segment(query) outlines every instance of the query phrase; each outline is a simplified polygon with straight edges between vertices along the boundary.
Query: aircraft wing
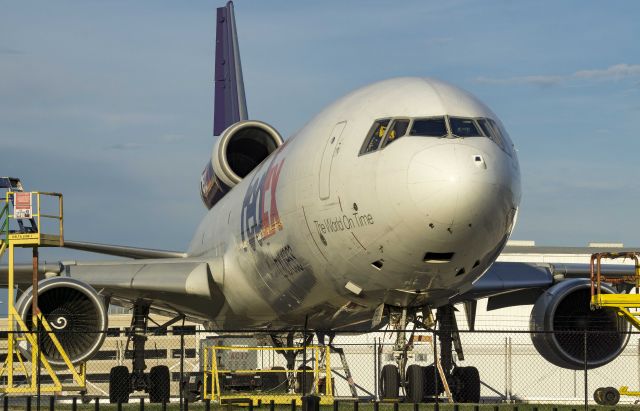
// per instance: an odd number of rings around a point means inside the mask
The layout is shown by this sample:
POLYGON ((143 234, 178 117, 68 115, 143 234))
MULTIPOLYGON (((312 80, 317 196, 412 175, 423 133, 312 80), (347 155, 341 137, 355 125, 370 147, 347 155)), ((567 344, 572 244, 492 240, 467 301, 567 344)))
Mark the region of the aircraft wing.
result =
POLYGON ((64 240, 64 247, 67 248, 103 254, 136 259, 147 259, 178 258, 182 258, 186 257, 186 253, 174 251, 151 249, 133 247, 118 245, 114 245, 64 240))
MULTIPOLYGON (((545 290, 554 285, 558 281, 571 278, 590 278, 590 264, 570 263, 536 263, 514 262, 502 262, 498 261, 492 265, 485 274, 473 283, 471 289, 453 298, 454 303, 488 298, 487 310, 493 310, 513 306, 534 304, 538 298, 545 290)), ((632 276, 636 273, 634 265, 614 264, 602 265, 602 272, 610 277, 621 276, 632 276)))
MULTIPOLYGON (((38 272, 40 278, 56 276, 73 278, 89 284, 101 295, 107 298, 113 304, 129 307, 136 301, 145 300, 150 303, 152 311, 164 314, 181 314, 193 320, 204 321, 210 313, 215 314, 225 301, 215 274, 223 271, 216 261, 187 258, 165 258, 161 259, 147 259, 92 262, 71 261, 56 263, 41 263, 38 272)), ((31 284, 32 264, 20 264, 14 266, 14 281, 23 288, 31 284)), ((8 269, 3 266, 2 271, 8 269)))
POLYGON ((577 247, 557 246, 516 245, 507 245, 502 252, 501 255, 517 254, 527 254, 564 255, 590 255, 596 252, 603 253, 618 253, 635 252, 639 250, 636 248, 628 248, 608 246, 577 247))

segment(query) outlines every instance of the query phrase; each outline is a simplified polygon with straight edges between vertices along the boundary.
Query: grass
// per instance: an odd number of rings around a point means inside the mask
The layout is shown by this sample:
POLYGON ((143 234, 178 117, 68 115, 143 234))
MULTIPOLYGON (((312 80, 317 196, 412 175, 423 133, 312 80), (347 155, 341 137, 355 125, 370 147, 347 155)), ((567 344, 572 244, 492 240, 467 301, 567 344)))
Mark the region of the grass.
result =
MULTIPOLYGON (((461 404, 457 405, 447 404, 439 404, 439 411, 552 411, 581 411, 585 409, 583 404, 568 405, 564 404, 520 404, 461 404)), ((587 411, 597 411, 638 410, 640 406, 628 404, 612 406, 599 406, 590 404, 587 411)), ((221 411, 247 411, 248 407, 244 406, 211 404, 210 410, 221 411)), ((121 410, 126 411, 136 411, 141 409, 138 401, 127 404, 123 404, 121 410)), ((354 411, 353 402, 339 402, 338 411, 354 411)), ((163 411, 163 405, 144 403, 144 411, 163 411)), ((77 411, 95 411, 95 403, 77 405, 77 411)), ((359 403, 357 411, 374 411, 373 403, 359 403)), ((206 409, 204 403, 195 403, 188 406, 188 411, 202 411, 206 409)), ((114 411, 119 409, 116 404, 104 404, 100 402, 99 410, 114 411)), ((415 411, 414 404, 399 403, 398 411, 415 411)), ((55 411, 68 411, 72 409, 71 404, 56 403, 55 411)), ((418 404, 418 411, 428 411, 435 410, 435 404, 418 404)), ((393 411, 393 403, 379 403, 379 411, 393 411)), ((26 410, 25 403, 10 405, 9 410, 14 411, 22 411, 26 410)), ((181 408, 178 403, 171 403, 166 406, 166 411, 177 411, 181 408)), ((275 405, 275 411, 291 411, 291 405, 275 405)), ((40 410, 49 410, 49 399, 43 398, 40 410)), ((269 406, 253 407, 253 411, 269 411, 269 406)), ((333 406, 321 406, 319 411, 334 411, 333 406)), ((36 402, 32 401, 32 410, 36 411, 36 402)), ((300 406, 296 410, 301 411, 300 406)))

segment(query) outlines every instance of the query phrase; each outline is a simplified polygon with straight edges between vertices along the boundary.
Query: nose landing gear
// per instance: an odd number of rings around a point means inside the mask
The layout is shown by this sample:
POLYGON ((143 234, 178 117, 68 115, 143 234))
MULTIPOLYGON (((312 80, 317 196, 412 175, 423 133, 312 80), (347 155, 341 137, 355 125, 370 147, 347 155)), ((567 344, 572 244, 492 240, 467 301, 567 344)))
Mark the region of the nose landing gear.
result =
MULTIPOLYGON (((453 402, 460 403, 478 403, 480 399, 480 388, 481 384, 478 369, 474 367, 462 367, 455 364, 453 354, 454 349, 459 361, 463 361, 464 357, 453 306, 447 305, 437 309, 436 322, 432 319, 429 308, 425 308, 425 315, 420 317, 415 310, 410 310, 406 308, 399 309, 390 307, 390 324, 396 331, 396 342, 394 348, 394 354, 397 364, 388 364, 382 367, 380 374, 381 399, 396 400, 400 398, 400 387, 405 391, 404 401, 415 403, 430 401, 435 397, 444 394, 453 402), (440 344, 440 354, 435 356, 433 365, 423 366, 416 364, 412 364, 407 367, 409 356, 413 349, 415 328, 419 327, 432 332, 440 344), (413 322, 415 326, 407 340, 406 327, 409 322, 413 322), (426 321, 421 320, 426 317, 426 321)), ((429 342, 436 343, 429 335, 429 342)), ((438 350, 434 346, 434 354, 438 350)))

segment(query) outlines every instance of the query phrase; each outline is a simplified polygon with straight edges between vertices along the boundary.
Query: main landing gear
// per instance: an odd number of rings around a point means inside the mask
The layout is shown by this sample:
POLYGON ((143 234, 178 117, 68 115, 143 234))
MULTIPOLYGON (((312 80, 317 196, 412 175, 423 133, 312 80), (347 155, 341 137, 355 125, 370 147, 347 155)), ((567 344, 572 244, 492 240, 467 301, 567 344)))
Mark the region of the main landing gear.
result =
MULTIPOLYGON (((163 365, 152 367, 146 374, 145 353, 145 348, 147 328, 149 317, 149 305, 144 303, 137 303, 134 307, 131 325, 128 331, 128 338, 125 353, 125 358, 132 357, 132 369, 130 373, 128 367, 122 365, 111 368, 109 379, 109 399, 111 403, 128 403, 130 394, 136 391, 148 392, 150 403, 158 403, 169 402, 170 394, 170 372, 168 367, 163 365)), ((159 326, 157 333, 164 331, 169 326, 183 319, 181 315, 159 326)))
MULTIPOLYGON (((307 357, 303 352, 303 346, 310 346, 313 342, 314 333, 306 333, 299 337, 293 332, 289 332, 285 335, 271 335, 272 345, 283 350, 277 350, 286 360, 286 368, 274 366, 273 370, 279 369, 281 372, 270 374, 278 377, 280 391, 300 393, 304 395, 311 394, 323 394, 327 392, 327 384, 331 383, 331 392, 335 392, 334 381, 328 382, 325 377, 320 377, 315 392, 313 368, 327 370, 328 366, 325 349, 320 350, 319 362, 313 367, 309 365, 315 358, 307 357), (298 366, 297 372, 292 372, 295 368, 296 360, 299 356, 303 357, 302 364, 298 366), (298 345, 294 342, 302 338, 302 343, 298 345), (289 348, 300 348, 293 350, 289 348)), ((352 397, 358 397, 358 392, 343 349, 332 345, 336 333, 315 332, 318 343, 321 347, 328 347, 330 352, 338 355, 342 365, 341 369, 348 384, 352 397)))
MULTIPOLYGON (((285 358, 286 362, 286 368, 278 367, 274 367, 273 370, 279 370, 280 372, 273 373, 273 381, 268 384, 275 385, 276 391, 288 392, 291 388, 295 392, 299 392, 310 393, 313 385, 313 374, 305 363, 299 367, 299 373, 287 372, 289 370, 295 370, 296 357, 301 354, 299 350, 278 350, 277 352, 285 358)), ((272 345, 276 348, 291 348, 296 347, 295 342, 295 332, 288 332, 285 336, 271 335, 272 345)), ((303 336, 304 340, 302 345, 306 346, 310 345, 313 339, 313 334, 307 334, 303 336)))
POLYGON ((400 398, 400 388, 404 389, 406 402, 418 403, 428 401, 437 396, 444 394, 451 395, 453 402, 460 403, 478 403, 480 399, 480 379, 478 369, 474 367, 462 367, 455 364, 453 354, 454 349, 458 360, 464 360, 464 355, 460 341, 457 324, 454 313, 453 306, 449 305, 437 309, 436 322, 431 319, 430 310, 424 310, 430 314, 421 317, 415 312, 411 312, 405 308, 392 310, 390 314, 390 323, 396 330, 396 343, 394 347, 394 355, 396 359, 396 364, 388 364, 382 367, 380 374, 380 389, 382 399, 388 399, 392 400, 400 398), (433 364, 426 366, 415 364, 406 366, 409 355, 413 348, 414 330, 407 340, 405 328, 409 322, 414 322, 415 325, 434 332, 439 342, 440 354, 433 364), (427 321, 422 321, 425 316, 427 321))

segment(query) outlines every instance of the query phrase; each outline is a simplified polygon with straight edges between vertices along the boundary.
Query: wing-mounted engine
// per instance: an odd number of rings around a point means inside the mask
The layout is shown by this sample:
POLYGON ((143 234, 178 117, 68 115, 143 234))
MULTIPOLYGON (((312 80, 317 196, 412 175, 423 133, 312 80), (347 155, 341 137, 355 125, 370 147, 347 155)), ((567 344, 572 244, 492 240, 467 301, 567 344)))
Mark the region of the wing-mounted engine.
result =
MULTIPOLYGON (((92 357, 100 348, 105 338, 108 322, 107 311, 102 297, 89 285, 81 281, 66 277, 55 277, 49 279, 41 280, 38 285, 38 307, 53 330, 57 338, 73 364, 85 361, 92 357)), ((21 295, 16 304, 17 312, 28 327, 32 328, 32 286, 21 295)), ((42 353, 53 367, 65 367, 64 361, 47 334, 42 335, 42 353)), ((21 347, 24 355, 29 355, 28 346, 21 347)))
MULTIPOLYGON (((622 318, 617 316, 615 311, 606 309, 590 310, 590 279, 574 279, 563 281, 546 290, 537 300, 531 313, 530 326, 533 343, 539 353, 547 360, 555 365, 569 369, 584 369, 585 355, 585 329, 587 339, 586 362, 589 369, 602 366, 612 361, 623 351, 629 339, 629 324, 622 318)), ((614 289, 603 284, 602 293, 616 293, 614 289)))
POLYGON ((211 159, 202 174, 201 181, 201 197, 205 205, 210 209, 231 189, 283 143, 281 135, 271 126, 263 122, 252 120, 236 122, 221 133, 213 147, 211 159))

